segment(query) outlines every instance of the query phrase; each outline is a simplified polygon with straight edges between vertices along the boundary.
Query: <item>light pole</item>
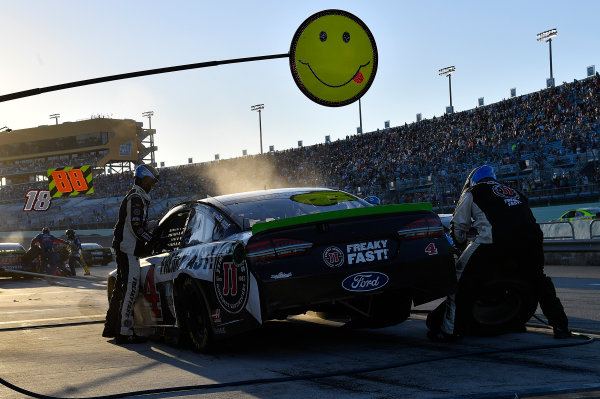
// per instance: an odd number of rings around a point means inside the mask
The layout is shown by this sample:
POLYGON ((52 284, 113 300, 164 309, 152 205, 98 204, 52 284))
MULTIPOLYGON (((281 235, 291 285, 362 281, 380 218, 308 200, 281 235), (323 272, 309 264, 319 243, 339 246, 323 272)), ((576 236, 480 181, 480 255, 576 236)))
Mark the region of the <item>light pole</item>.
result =
POLYGON ((359 115, 360 131, 361 135, 363 132, 362 117, 361 104, 361 100, 359 97, 359 115))
POLYGON ((142 115, 143 117, 147 117, 149 121, 149 130, 150 132, 149 137, 149 141, 151 152, 150 150, 151 160, 151 166, 156 166, 154 150, 154 141, 153 137, 154 135, 151 130, 151 118, 154 114, 154 112, 152 111, 146 111, 148 112, 143 112, 142 115))
POLYGON ((439 75, 442 76, 448 76, 449 86, 450 107, 451 113, 453 113, 452 97, 451 84, 451 74, 455 71, 455 67, 453 66, 449 66, 451 67, 447 67, 440 69, 439 70, 439 75))
POLYGON ((48 117, 51 119, 55 119, 56 125, 58 124, 58 119, 60 116, 60 114, 52 114, 48 117))
POLYGON ((262 135, 261 116, 261 110, 264 109, 264 104, 259 104, 251 106, 251 111, 258 111, 259 117, 259 122, 260 140, 260 146, 261 154, 263 154, 262 135))
POLYGON ((552 49, 551 45, 553 37, 557 36, 557 29, 554 28, 537 34, 537 41, 542 41, 544 40, 548 42, 549 46, 549 50, 550 70, 550 77, 552 84, 553 88, 554 86, 553 70, 552 65, 552 49))

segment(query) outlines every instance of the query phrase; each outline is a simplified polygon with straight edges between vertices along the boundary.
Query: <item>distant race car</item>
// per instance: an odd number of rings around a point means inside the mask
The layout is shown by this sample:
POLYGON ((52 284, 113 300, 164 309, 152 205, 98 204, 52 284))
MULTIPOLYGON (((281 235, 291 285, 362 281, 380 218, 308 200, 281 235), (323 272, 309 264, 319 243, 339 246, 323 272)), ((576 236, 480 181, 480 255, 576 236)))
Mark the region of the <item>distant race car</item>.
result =
POLYGON ((30 269, 23 266, 22 257, 26 251, 22 245, 18 243, 0 243, 0 277, 12 276, 16 275, 13 273, 24 270, 28 271, 30 269))
POLYGON ((592 220, 600 218, 600 208, 581 208, 579 209, 571 210, 563 214, 557 221, 564 221, 585 220, 592 220))
MULTIPOLYGON (((431 204, 413 204, 374 206, 348 193, 320 188, 268 190, 220 196, 176 205, 160 221, 156 231, 161 237, 153 255, 142 260, 140 294, 135 304, 135 332, 143 336, 178 336, 189 340, 196 351, 209 351, 216 341, 257 328, 267 320, 281 319, 311 310, 330 315, 345 315, 356 326, 381 327, 397 324, 408 318, 413 303, 417 305, 440 298, 453 291, 456 285, 454 258, 439 217, 431 211, 431 204)), ((108 289, 109 300, 115 285, 116 270, 109 274, 108 289)))
POLYGON ((114 256, 111 248, 102 247, 100 244, 94 243, 82 243, 82 254, 85 262, 88 265, 100 264, 104 266, 113 261, 114 260, 114 256))

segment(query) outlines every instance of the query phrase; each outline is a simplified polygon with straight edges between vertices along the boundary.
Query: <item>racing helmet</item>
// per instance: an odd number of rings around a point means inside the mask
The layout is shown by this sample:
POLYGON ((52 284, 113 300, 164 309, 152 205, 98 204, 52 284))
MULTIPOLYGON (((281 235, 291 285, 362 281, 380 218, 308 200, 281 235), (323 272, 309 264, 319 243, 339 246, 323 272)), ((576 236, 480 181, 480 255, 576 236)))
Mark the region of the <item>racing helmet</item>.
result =
POLYGON ((381 203, 380 199, 376 196, 369 196, 363 199, 365 200, 365 201, 373 205, 380 205, 381 203))
POLYGON ((138 165, 135 170, 135 175, 134 173, 135 178, 144 179, 142 178, 148 177, 155 181, 155 182, 159 180, 159 173, 154 167, 150 165, 142 164, 143 165, 138 165))
POLYGON ((72 229, 67 229, 65 233, 66 237, 69 238, 70 238, 75 236, 75 231, 72 229))
POLYGON ((47 227, 45 227, 42 229, 42 233, 45 234, 50 234, 50 229, 47 227))
POLYGON ((496 176, 494 170, 491 166, 487 165, 483 165, 472 170, 467 178, 463 187, 463 191, 476 184, 486 178, 491 178, 496 180, 496 176))

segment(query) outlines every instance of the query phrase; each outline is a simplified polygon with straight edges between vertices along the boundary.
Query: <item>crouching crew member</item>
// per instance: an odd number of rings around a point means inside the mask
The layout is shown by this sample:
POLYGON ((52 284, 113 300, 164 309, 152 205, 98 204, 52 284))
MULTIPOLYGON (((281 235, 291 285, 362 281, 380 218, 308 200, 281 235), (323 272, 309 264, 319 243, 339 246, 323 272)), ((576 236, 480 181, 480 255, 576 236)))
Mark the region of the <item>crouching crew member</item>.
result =
POLYGON ((41 233, 32 239, 30 247, 38 246, 41 250, 41 273, 56 274, 58 268, 64 275, 65 268, 60 266, 59 254, 54 251, 54 245, 55 243, 67 245, 67 242, 57 238, 51 234, 48 227, 44 227, 41 233), (48 269, 46 269, 46 265, 50 265, 48 269))
MULTIPOLYGON (((499 264, 508 258, 523 277, 531 286, 545 316, 553 327, 555 338, 565 338, 571 336, 568 326, 568 320, 551 279, 544 274, 543 234, 529 207, 527 198, 519 191, 497 182, 493 167, 485 165, 473 170, 468 177, 451 221, 451 235, 457 248, 464 249, 456 264, 457 281, 464 283, 459 285, 459 294, 472 288, 466 282, 472 285, 482 284, 474 277, 494 264, 499 264), (477 230, 477 235, 470 244, 467 240, 467 233, 472 226, 477 230)), ((429 339, 442 341, 451 341, 457 338, 460 332, 456 328, 456 294, 451 294, 445 301, 445 313, 441 326, 436 326, 428 319, 429 339)))
POLYGON ((103 333, 103 337, 115 337, 118 344, 135 343, 144 341, 143 337, 135 336, 133 329, 134 318, 133 314, 135 302, 140 288, 140 265, 138 257, 143 255, 145 246, 152 240, 152 235, 147 226, 147 219, 150 200, 149 193, 159 179, 159 173, 155 168, 149 165, 138 165, 135 170, 134 184, 132 188, 127 194, 120 205, 118 221, 114 229, 114 237, 112 245, 116 253, 117 277, 114 291, 107 312, 105 326, 103 333))

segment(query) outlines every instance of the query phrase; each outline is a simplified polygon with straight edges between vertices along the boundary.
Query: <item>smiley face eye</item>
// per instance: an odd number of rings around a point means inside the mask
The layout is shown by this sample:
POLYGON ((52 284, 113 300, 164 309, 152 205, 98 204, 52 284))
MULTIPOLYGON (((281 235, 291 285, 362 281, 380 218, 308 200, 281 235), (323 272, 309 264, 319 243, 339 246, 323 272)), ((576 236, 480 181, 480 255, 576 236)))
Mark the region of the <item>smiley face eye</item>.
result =
POLYGON ((350 41, 350 34, 348 32, 344 32, 342 37, 344 42, 347 43, 350 41))
POLYGON ((325 31, 321 31, 319 35, 320 40, 323 42, 325 42, 327 39, 327 33, 325 31))

